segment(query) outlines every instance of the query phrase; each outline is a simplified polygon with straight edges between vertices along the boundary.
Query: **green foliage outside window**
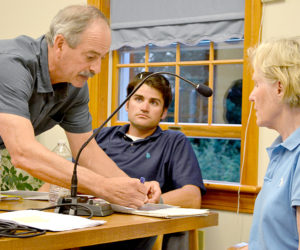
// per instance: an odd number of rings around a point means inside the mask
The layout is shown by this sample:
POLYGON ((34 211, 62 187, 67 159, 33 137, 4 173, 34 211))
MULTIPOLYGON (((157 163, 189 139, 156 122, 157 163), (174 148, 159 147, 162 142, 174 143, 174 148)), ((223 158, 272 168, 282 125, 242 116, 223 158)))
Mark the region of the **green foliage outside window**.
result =
POLYGON ((11 158, 8 152, 4 149, 4 150, 0 151, 1 155, 0 160, 1 165, 0 166, 0 189, 1 191, 14 190, 25 190, 36 191, 42 186, 43 182, 43 181, 33 177, 29 174, 23 170, 14 167, 11 162, 11 158))
POLYGON ((197 138, 189 138, 197 158, 203 175, 203 179, 221 181, 236 182, 240 182, 240 140, 217 139, 197 138))

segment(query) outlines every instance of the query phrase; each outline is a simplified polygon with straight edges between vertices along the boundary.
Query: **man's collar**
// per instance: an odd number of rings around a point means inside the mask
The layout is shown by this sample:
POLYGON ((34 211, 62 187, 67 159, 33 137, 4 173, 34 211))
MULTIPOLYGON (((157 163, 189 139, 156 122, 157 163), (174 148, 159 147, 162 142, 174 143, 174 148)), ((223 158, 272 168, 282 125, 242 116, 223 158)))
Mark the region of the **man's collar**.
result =
POLYGON ((39 78, 38 81, 37 91, 40 93, 46 93, 53 92, 53 89, 50 78, 48 63, 48 45, 45 36, 43 36, 38 39, 38 40, 40 48, 39 62, 41 71, 38 73, 40 73, 37 77, 39 78))
MULTIPOLYGON (((126 125, 121 126, 118 130, 117 132, 123 136, 126 135, 127 131, 128 132, 130 124, 126 124, 126 125)), ((151 135, 145 138, 146 139, 150 139, 158 137, 162 132, 162 130, 158 125, 154 133, 151 135)))

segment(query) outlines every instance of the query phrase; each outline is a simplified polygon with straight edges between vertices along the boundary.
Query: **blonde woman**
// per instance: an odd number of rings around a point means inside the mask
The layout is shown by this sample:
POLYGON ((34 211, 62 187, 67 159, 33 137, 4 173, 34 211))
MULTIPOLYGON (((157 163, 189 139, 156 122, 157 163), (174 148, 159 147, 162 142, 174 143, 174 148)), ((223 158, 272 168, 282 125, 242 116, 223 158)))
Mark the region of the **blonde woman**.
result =
POLYGON ((255 86, 248 99, 254 103, 254 108, 256 111, 257 125, 261 127, 265 127, 276 130, 279 134, 278 138, 274 142, 267 150, 270 160, 264 179, 263 187, 258 196, 255 205, 253 220, 249 243, 249 249, 258 250, 264 249, 281 250, 285 249, 294 250, 299 249, 300 215, 300 127, 300 38, 292 38, 288 39, 283 39, 262 43, 256 48, 249 50, 249 56, 254 70, 253 79, 255 82, 255 86))

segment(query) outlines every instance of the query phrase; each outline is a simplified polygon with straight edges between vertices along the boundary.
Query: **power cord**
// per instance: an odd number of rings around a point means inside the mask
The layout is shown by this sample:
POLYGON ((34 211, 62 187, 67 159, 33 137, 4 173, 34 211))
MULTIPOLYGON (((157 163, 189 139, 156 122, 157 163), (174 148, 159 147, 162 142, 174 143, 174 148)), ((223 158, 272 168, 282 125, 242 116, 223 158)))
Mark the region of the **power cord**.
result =
POLYGON ((21 225, 18 224, 12 221, 0 220, 0 237, 20 238, 27 238, 42 235, 46 233, 46 230, 42 230, 34 228, 21 225))

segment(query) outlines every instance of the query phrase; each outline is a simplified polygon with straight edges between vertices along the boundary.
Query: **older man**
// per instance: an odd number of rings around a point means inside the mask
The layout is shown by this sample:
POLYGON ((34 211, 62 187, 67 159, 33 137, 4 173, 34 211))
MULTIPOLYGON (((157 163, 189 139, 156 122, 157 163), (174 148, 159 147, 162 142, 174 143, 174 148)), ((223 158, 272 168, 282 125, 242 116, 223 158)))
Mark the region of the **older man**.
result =
MULTIPOLYGON (((86 81, 100 70, 101 60, 109 50, 111 38, 109 25, 101 12, 92 6, 80 6, 74 5, 62 9, 53 19, 48 34, 37 39, 22 36, 9 40, 0 40, 0 148, 6 147, 10 154, 14 165, 26 171, 32 175, 47 182, 70 188, 73 164, 51 152, 35 140, 35 136, 49 129, 58 124, 65 130, 73 156, 77 154, 80 147, 92 134, 91 119, 88 107, 89 95, 86 81)), ((98 146, 93 139, 83 151, 79 161, 78 172, 79 191, 97 196, 114 203, 136 208, 141 206, 148 201, 147 194, 150 187, 156 191, 150 201, 159 200, 160 190, 156 182, 141 184, 138 179, 128 177, 98 146)))

